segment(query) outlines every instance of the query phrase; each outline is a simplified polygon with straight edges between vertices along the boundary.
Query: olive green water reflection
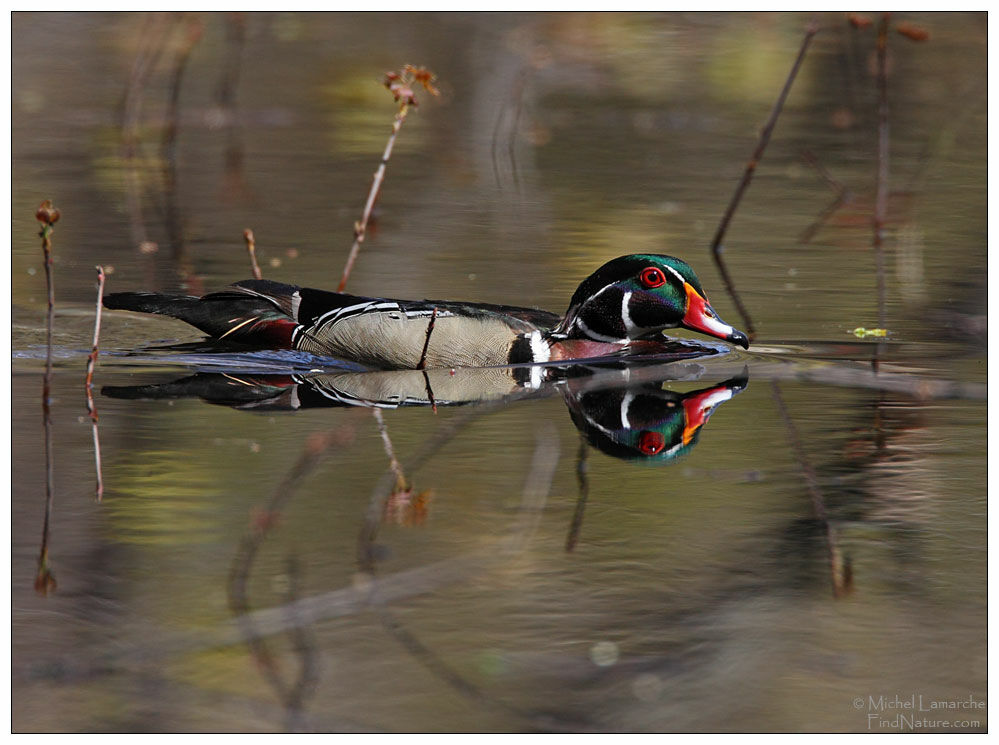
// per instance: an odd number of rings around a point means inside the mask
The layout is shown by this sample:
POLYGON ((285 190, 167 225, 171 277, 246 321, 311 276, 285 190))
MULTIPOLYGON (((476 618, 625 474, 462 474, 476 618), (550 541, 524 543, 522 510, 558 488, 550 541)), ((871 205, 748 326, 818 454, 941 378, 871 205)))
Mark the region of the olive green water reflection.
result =
MULTIPOLYGON (((390 408, 381 415, 413 490, 371 515, 372 495, 392 484, 379 430, 369 409, 350 407, 251 412, 187 396, 139 399, 98 395, 105 498, 95 504, 92 442, 81 383, 92 323, 94 263, 112 267, 108 290, 211 290, 250 275, 241 231, 253 227, 265 277, 333 289, 394 112, 379 76, 409 61, 439 73, 443 99, 423 100, 398 137, 376 219, 350 284, 354 293, 478 300, 564 311, 576 283, 609 257, 641 251, 676 254, 693 264, 720 315, 740 325, 706 248, 797 49, 808 17, 793 15, 13 15, 12 721, 15 731, 227 730, 892 731, 896 712, 873 710, 870 697, 984 703, 986 692, 986 356, 986 40, 984 15, 896 16, 930 31, 927 43, 890 35, 891 181, 888 233, 888 341, 880 352, 891 390, 877 390, 867 377, 876 346, 847 332, 878 325, 870 223, 876 164, 874 30, 853 31, 841 15, 827 15, 725 243, 727 260, 761 335, 750 352, 719 356, 657 383, 650 410, 747 374, 749 380, 694 431, 683 457, 651 466, 607 453, 585 422, 613 431, 607 412, 624 399, 555 390, 496 405, 390 408), (46 500, 41 405, 46 287, 33 210, 47 197, 63 210, 54 235, 57 307, 52 405, 55 491, 48 550, 57 586, 45 597, 33 590, 46 500), (822 522, 774 394, 785 404, 822 496, 822 522), (807 152, 849 193, 845 204, 802 240, 837 193, 802 156, 807 152), (296 488, 280 488, 293 464, 328 445, 296 488), (172 162, 162 144, 180 71, 172 162), (234 618, 229 599, 234 584, 251 612, 234 618), (589 496, 580 510, 580 459, 589 496)), ((119 313, 105 315, 97 388, 163 385, 199 371, 152 358, 115 356, 153 342, 194 342, 199 336, 178 322, 119 313)), ((670 448, 691 424, 644 419, 629 448, 670 448)), ((985 730, 985 708, 916 713, 943 730, 985 730)))

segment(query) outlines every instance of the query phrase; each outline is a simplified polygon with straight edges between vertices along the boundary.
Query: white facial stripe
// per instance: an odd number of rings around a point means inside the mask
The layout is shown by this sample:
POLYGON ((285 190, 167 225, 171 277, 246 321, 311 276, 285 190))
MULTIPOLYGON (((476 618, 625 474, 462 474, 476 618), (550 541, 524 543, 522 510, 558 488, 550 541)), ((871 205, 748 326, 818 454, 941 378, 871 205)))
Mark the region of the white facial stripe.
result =
POLYGON ((626 334, 630 339, 636 336, 635 332, 636 327, 630 316, 629 304, 632 296, 632 291, 623 292, 622 301, 621 316, 625 328, 626 334))
POLYGON ((631 403, 634 399, 634 395, 629 392, 622 399, 620 407, 620 414, 622 429, 628 430, 632 429, 628 413, 631 403))
POLYGON ((681 285, 686 282, 682 275, 676 270, 668 265, 664 264, 664 268, 671 272, 679 281, 681 285))

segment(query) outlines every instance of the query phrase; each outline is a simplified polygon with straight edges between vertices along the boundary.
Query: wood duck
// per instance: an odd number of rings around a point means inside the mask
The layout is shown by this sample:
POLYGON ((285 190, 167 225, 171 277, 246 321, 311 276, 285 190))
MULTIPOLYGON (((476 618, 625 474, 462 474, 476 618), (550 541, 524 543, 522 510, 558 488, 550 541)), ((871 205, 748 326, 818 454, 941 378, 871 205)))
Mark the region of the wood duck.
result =
POLYGON ((582 282, 574 294, 564 317, 540 310, 488 304, 430 300, 412 301, 365 297, 299 287, 266 280, 246 280, 202 297, 129 292, 109 294, 104 300, 105 307, 166 315, 186 321, 219 342, 232 342, 261 349, 293 349, 355 362, 377 369, 453 368, 576 360, 617 354, 655 353, 662 330, 681 326, 749 348, 746 335, 723 322, 710 305, 692 268, 680 259, 663 255, 635 254, 611 260, 582 282))

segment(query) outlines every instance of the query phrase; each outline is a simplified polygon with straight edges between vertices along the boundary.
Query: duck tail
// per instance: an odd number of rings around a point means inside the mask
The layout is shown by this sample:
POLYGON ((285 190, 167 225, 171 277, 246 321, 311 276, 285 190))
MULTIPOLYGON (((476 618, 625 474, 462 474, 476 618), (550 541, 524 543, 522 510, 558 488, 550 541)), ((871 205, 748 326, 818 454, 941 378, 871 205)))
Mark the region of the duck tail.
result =
POLYGON ((103 303, 106 308, 163 315, 182 320, 214 338, 269 348, 286 348, 290 346, 293 332, 298 325, 269 298, 238 291, 223 291, 202 297, 144 292, 130 292, 112 293, 104 297, 103 303))

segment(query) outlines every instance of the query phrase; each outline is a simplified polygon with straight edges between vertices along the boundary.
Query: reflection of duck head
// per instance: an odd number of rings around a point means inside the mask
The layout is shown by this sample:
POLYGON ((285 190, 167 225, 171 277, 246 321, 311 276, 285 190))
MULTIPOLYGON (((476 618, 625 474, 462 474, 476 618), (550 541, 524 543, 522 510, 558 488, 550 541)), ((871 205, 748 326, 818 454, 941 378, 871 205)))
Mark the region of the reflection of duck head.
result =
POLYGON ((573 421, 594 447, 613 457, 656 463, 668 462, 687 453, 696 443, 701 429, 717 406, 746 388, 748 380, 744 375, 713 386, 685 393, 679 393, 662 388, 660 381, 631 387, 590 391, 574 394, 567 392, 566 401, 573 421))

